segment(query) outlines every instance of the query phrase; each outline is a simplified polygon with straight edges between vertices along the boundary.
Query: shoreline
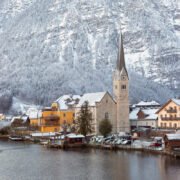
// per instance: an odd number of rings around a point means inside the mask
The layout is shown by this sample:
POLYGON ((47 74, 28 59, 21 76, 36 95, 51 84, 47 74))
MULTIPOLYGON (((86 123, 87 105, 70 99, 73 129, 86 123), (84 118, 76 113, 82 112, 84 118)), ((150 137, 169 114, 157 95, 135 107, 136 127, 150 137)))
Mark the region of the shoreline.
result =
MULTIPOLYGON (((180 152, 176 154, 177 153, 166 151, 165 149, 163 150, 159 150, 156 148, 140 147, 136 147, 132 145, 114 145, 116 146, 111 145, 103 146, 100 144, 86 144, 85 147, 81 147, 80 149, 84 148, 101 149, 101 150, 118 151, 135 151, 149 153, 153 154, 162 155, 168 156, 180 159, 180 152)), ((9 135, 0 135, 0 142, 1 140, 4 141, 8 141, 9 139, 9 135)), ((23 142, 33 144, 38 144, 42 146, 40 143, 31 142, 26 140, 24 141, 20 141, 23 142)), ((69 147, 69 149, 74 149, 70 147, 69 147)), ((59 148, 62 149, 64 148, 59 148)))
POLYGON ((150 148, 146 147, 148 148, 140 147, 134 147, 130 145, 118 145, 113 148, 107 147, 108 148, 103 148, 100 144, 96 145, 98 144, 88 144, 87 147, 90 148, 106 150, 117 151, 135 151, 149 153, 153 154, 157 154, 162 155, 169 156, 180 159, 180 153, 178 154, 172 153, 174 152, 169 152, 165 150, 161 150, 150 148))

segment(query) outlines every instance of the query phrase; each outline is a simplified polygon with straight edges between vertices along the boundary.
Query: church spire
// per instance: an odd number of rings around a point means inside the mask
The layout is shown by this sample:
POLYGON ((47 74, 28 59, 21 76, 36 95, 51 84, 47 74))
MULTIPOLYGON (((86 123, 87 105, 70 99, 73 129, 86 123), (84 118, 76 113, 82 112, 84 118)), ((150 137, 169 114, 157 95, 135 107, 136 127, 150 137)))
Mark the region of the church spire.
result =
POLYGON ((121 72, 123 68, 124 68, 124 69, 128 76, 128 74, 126 68, 124 54, 123 40, 122 33, 121 35, 121 42, 119 39, 119 47, 117 61, 117 65, 116 69, 120 71, 121 72))

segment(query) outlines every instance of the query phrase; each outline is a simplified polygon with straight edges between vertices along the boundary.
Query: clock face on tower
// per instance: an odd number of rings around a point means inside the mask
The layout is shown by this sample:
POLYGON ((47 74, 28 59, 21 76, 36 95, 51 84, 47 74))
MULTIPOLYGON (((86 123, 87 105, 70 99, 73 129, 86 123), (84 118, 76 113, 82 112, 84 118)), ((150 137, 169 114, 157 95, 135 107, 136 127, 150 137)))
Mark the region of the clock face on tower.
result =
POLYGON ((124 76, 121 77, 122 80, 126 80, 126 77, 124 76))

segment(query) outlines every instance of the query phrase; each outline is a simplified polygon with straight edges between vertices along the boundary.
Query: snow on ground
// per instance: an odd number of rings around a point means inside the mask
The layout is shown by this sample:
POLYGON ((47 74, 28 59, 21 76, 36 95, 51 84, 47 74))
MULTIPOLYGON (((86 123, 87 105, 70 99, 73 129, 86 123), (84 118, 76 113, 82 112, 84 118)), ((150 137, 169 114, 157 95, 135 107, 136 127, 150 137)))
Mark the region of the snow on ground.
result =
POLYGON ((11 122, 9 121, 1 120, 0 123, 0 129, 2 129, 2 128, 10 126, 11 122))

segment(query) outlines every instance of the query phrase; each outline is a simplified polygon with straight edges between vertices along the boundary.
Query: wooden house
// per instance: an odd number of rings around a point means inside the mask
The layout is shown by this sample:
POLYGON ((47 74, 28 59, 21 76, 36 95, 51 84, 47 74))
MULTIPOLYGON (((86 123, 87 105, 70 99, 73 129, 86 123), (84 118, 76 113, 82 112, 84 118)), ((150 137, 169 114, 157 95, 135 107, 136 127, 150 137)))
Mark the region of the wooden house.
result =
POLYGON ((167 134, 164 136, 165 148, 167 151, 171 151, 179 148, 180 150, 180 134, 167 134))

